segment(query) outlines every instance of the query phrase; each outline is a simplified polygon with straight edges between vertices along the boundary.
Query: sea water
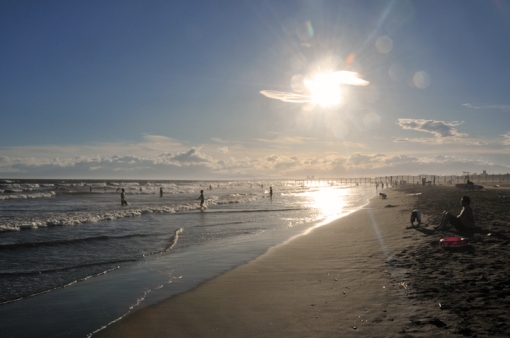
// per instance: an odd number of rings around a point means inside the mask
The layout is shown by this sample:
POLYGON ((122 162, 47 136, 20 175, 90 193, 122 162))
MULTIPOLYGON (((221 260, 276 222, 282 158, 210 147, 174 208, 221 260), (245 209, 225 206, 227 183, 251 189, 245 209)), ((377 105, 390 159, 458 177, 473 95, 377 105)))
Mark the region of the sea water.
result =
POLYGON ((332 182, 260 181, 145 181, 3 180, 0 184, 0 337, 87 337, 131 312, 179 293, 188 291, 209 279, 261 255, 269 249, 313 228, 361 208, 376 192, 374 186, 341 186, 332 182), (120 190, 124 190, 128 206, 120 206, 120 190), (204 191, 206 208, 200 208, 200 190, 204 191), (268 193, 271 186, 273 190, 273 197, 268 193))

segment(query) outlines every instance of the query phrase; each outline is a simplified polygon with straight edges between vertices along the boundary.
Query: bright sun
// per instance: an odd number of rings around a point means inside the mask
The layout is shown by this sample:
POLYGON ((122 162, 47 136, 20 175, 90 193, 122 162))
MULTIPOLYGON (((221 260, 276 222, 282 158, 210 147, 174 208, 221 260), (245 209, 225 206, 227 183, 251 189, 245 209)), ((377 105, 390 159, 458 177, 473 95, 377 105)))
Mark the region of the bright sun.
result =
POLYGON ((317 104, 324 107, 329 107, 337 105, 342 101, 342 92, 340 87, 340 83, 336 71, 331 73, 318 73, 314 76, 312 80, 305 80, 305 86, 310 90, 311 94, 312 101, 317 104))

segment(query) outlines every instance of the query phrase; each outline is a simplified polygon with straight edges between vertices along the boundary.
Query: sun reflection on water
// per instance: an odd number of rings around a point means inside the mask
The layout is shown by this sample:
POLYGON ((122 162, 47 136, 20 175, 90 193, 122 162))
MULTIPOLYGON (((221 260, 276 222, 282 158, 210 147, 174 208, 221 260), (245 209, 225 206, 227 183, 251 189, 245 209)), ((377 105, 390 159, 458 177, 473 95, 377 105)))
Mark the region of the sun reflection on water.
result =
POLYGON ((310 197, 310 202, 309 207, 317 210, 319 219, 326 219, 335 218, 342 213, 346 205, 345 197, 348 189, 334 189, 327 187, 320 187, 315 191, 304 193, 310 197))
POLYGON ((353 212, 365 206, 370 198, 374 197, 376 192, 373 186, 342 186, 324 181, 307 181, 302 184, 309 190, 296 194, 304 198, 302 207, 315 211, 306 219, 287 219, 290 221, 288 227, 291 227, 297 224, 308 223, 314 224, 301 233, 288 239, 283 243, 287 243, 298 237, 308 234, 315 229, 353 212))

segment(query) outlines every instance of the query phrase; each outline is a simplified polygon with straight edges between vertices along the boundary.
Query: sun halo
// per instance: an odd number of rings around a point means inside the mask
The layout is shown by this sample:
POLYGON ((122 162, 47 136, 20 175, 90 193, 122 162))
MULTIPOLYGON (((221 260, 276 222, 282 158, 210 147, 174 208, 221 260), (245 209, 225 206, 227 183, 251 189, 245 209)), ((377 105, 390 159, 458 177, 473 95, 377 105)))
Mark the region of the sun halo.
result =
POLYGON ((319 73, 315 74, 311 80, 305 80, 304 82, 305 86, 309 89, 311 94, 312 102, 319 105, 323 107, 330 107, 335 106, 341 103, 342 99, 342 91, 337 77, 334 72, 329 73, 319 73))

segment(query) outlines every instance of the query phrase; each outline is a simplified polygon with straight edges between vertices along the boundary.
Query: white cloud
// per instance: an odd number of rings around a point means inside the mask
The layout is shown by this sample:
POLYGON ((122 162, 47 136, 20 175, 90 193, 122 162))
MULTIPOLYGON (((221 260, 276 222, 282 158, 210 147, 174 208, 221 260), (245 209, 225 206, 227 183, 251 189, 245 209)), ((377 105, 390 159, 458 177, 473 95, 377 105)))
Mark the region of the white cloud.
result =
POLYGON ((195 163, 211 163, 213 159, 200 152, 200 149, 193 148, 186 152, 180 153, 179 153, 172 157, 172 160, 178 162, 182 164, 195 163))
POLYGON ((219 147, 221 148, 217 148, 218 152, 223 153, 228 153, 229 151, 228 147, 219 147))
POLYGON ((414 130, 433 134, 437 138, 455 137, 459 137, 468 136, 465 134, 459 133, 455 127, 463 123, 464 122, 458 121, 454 121, 450 122, 430 120, 418 119, 398 119, 398 124, 404 129, 410 130, 414 130))

